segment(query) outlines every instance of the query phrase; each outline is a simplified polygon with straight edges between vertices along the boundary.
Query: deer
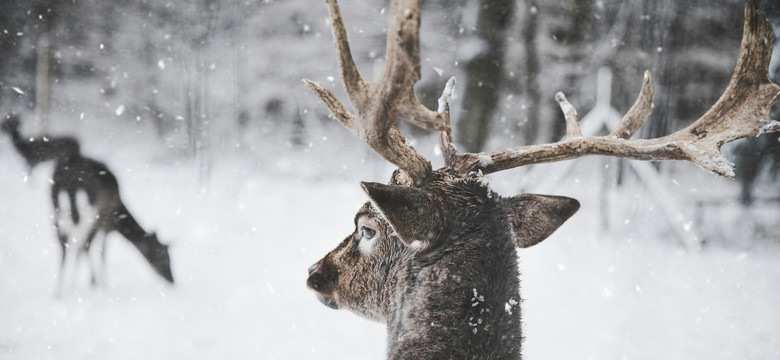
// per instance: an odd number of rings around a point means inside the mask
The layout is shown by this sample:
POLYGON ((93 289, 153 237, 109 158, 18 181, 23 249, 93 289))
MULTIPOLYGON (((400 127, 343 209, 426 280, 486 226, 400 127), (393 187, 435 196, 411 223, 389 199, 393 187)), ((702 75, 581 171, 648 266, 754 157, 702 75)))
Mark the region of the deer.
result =
POLYGON ((62 253, 55 295, 61 297, 66 279, 74 282, 79 267, 84 258, 88 258, 90 273, 90 282, 93 286, 105 284, 105 269, 106 238, 109 233, 115 231, 132 243, 159 276, 172 285, 174 281, 171 269, 168 245, 162 244, 155 233, 145 231, 130 213, 120 197, 118 182, 115 176, 103 163, 82 155, 78 141, 71 137, 33 137, 26 141, 20 136, 18 116, 8 116, 2 125, 2 130, 9 133, 16 149, 25 159, 30 168, 49 159, 56 162, 51 182, 51 199, 54 210, 54 225, 62 253))
POLYGON ((769 80, 768 67, 774 41, 772 28, 758 0, 746 2, 742 44, 737 64, 726 91, 704 115, 682 130, 654 139, 630 139, 649 118, 653 108, 654 93, 651 73, 646 70, 638 97, 614 130, 605 136, 583 136, 576 109, 561 92, 554 94, 566 121, 566 136, 558 142, 520 146, 498 151, 462 154, 453 143, 449 106, 454 90, 454 77, 447 82, 435 111, 418 102, 413 87, 421 78, 419 33, 421 18, 421 0, 391 0, 385 62, 376 82, 365 81, 354 64, 345 26, 336 0, 327 0, 341 80, 355 112, 347 108, 330 90, 313 80, 301 80, 325 105, 334 118, 381 157, 397 167, 386 184, 365 181, 360 184, 369 199, 354 216, 354 230, 331 251, 309 268, 306 285, 326 307, 348 310, 363 317, 386 324, 388 359, 521 359, 522 351, 520 293, 517 249, 531 247, 546 239, 578 210, 579 202, 572 198, 548 195, 526 194, 504 197, 490 190, 483 176, 516 167, 595 155, 659 161, 672 160, 689 161, 714 174, 734 179, 734 167, 719 150, 723 144, 747 137, 780 130, 780 122, 768 119, 769 109, 780 98, 780 87, 769 80), (438 134, 445 167, 433 171, 431 162, 410 146, 395 126, 401 120, 438 134))

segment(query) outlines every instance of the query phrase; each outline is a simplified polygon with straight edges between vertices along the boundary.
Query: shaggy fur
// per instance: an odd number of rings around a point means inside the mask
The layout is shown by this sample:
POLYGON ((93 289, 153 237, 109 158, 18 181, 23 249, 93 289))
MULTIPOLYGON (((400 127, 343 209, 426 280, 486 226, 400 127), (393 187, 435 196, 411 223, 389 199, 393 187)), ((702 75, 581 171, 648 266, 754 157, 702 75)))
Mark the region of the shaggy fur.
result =
POLYGON ((355 217, 356 229, 339 246, 311 268, 307 283, 323 303, 333 308, 346 308, 358 314, 387 324, 388 359, 520 359, 522 341, 519 285, 516 246, 539 242, 572 215, 580 205, 574 199, 524 194, 522 200, 502 199, 477 179, 460 177, 440 169, 422 188, 371 183, 362 184, 370 199, 355 217), (377 242, 369 254, 356 250, 372 231, 361 228, 367 224, 376 224, 377 242), (546 226, 523 226, 526 220, 548 222, 546 226))

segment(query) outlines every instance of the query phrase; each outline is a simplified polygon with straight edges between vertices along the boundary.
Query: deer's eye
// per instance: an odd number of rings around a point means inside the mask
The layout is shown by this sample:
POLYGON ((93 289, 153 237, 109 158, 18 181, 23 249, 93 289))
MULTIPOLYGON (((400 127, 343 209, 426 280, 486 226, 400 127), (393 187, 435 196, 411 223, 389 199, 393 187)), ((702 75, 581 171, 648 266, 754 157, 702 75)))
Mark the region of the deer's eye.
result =
POLYGON ((364 240, 372 240, 376 235, 377 231, 366 226, 362 226, 361 229, 361 239, 364 240))

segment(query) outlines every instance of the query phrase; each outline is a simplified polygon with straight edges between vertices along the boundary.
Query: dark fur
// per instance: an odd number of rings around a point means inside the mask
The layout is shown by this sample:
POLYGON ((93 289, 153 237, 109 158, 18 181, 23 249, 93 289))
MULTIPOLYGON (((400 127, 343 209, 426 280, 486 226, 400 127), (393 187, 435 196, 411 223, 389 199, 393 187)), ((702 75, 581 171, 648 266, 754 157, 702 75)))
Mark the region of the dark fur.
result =
POLYGON ((307 284, 315 291, 322 302, 333 308, 345 308, 364 316, 388 324, 388 358, 395 359, 517 359, 521 356, 521 335, 520 301, 516 246, 522 243, 514 220, 526 218, 518 204, 536 203, 535 198, 551 203, 541 206, 542 216, 534 212, 536 219, 554 224, 553 230, 575 212, 579 205, 574 199, 526 195, 523 201, 509 201, 496 195, 476 179, 459 177, 441 170, 434 173, 434 177, 421 189, 393 185, 363 184, 371 200, 363 206, 356 217, 356 230, 335 249, 311 268, 307 284), (357 221, 364 218, 362 224, 376 222, 379 237, 370 254, 360 252, 361 230, 357 221))
MULTIPOLYGON (((25 140, 20 134, 18 117, 10 114, 0 128, 9 135, 16 149, 23 157, 30 167, 52 159, 56 164, 52 180, 51 197, 55 213, 55 225, 62 250, 62 261, 59 279, 62 283, 69 237, 57 220, 67 212, 75 225, 85 220, 80 217, 84 209, 78 209, 76 195, 80 190, 86 193, 90 206, 97 209, 97 219, 89 230, 80 248, 74 251, 88 252, 97 233, 103 230, 106 234, 112 231, 117 231, 137 248, 158 274, 170 283, 174 282, 170 266, 170 259, 167 246, 160 243, 155 234, 146 232, 136 221, 120 199, 118 183, 112 172, 101 162, 81 156, 80 147, 76 139, 69 137, 36 137, 25 140), (61 193, 65 193, 71 206, 62 210, 59 197, 61 193)), ((92 269, 93 283, 96 269, 92 269)))
POLYGON ((60 161, 66 161, 68 156, 81 153, 77 140, 71 137, 57 137, 53 138, 43 137, 39 137, 23 138, 19 132, 20 122, 18 115, 12 114, 7 116, 0 127, 1 130, 10 136, 14 146, 19 154, 23 157, 30 168, 34 167, 40 163, 51 160, 60 161))
MULTIPOLYGON (((74 223, 79 223, 79 211, 76 207, 76 193, 80 190, 85 190, 91 207, 98 208, 98 218, 87 235, 84 245, 84 251, 89 251, 89 247, 99 231, 109 232, 117 231, 137 248, 157 273, 170 283, 174 282, 170 266, 170 259, 167 246, 160 243, 155 233, 148 233, 140 226, 127 209, 120 198, 117 180, 104 164, 85 157, 73 155, 68 157, 66 161, 58 162, 52 180, 51 197, 56 214, 61 215, 62 210, 59 203, 59 196, 61 192, 66 192, 72 209, 68 209, 74 223)), ((63 250, 63 266, 64 266, 66 246, 68 239, 67 234, 63 233, 58 227, 58 237, 63 250)))

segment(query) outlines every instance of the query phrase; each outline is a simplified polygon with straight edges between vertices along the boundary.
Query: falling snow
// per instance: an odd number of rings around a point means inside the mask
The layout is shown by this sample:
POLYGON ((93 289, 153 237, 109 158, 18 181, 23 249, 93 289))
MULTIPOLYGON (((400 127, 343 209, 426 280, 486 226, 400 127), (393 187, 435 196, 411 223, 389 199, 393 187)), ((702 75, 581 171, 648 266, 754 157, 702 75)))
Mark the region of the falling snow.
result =
MULTIPOLYGON (((85 49, 59 48, 57 72, 77 72, 70 59, 94 59, 96 68, 86 71, 99 79, 85 84, 58 77, 52 96, 49 133, 78 136, 85 154, 106 162, 119 179, 122 198, 141 224, 170 246, 176 286, 162 284, 133 247, 115 234, 108 239, 108 285, 91 290, 85 279, 58 300, 53 295, 60 252, 53 230, 50 197, 52 163, 30 168, 17 156, 5 134, 0 134, 0 246, 0 359, 380 359, 385 357, 385 326, 322 305, 305 285, 307 269, 353 230, 353 214, 366 200, 359 181, 386 182, 393 169, 339 127, 328 127, 325 109, 298 81, 301 77, 328 80, 324 84, 345 101, 333 50, 325 6, 265 0, 247 15, 246 29, 223 30, 201 51, 182 51, 184 24, 149 33, 157 48, 149 54, 123 47, 146 42, 131 32, 116 41, 88 34, 85 49), (209 110, 200 130, 214 134, 193 146, 194 156, 182 147, 194 110, 209 110), (289 98, 277 127, 269 126, 269 99, 289 98), (307 126, 299 146, 293 144, 288 126, 300 115, 307 126), (240 105, 250 109, 247 128, 233 129, 240 105), (270 28, 291 32, 291 37, 263 38, 270 28), (153 124, 163 117, 177 129, 166 133, 153 124), (188 103, 183 95, 202 91, 201 103, 188 103), (153 104, 162 106, 161 118, 151 112, 153 104), (295 16, 272 16, 280 8, 295 16), (235 34, 251 41, 232 43, 235 34), (117 60, 137 58, 147 63, 122 62, 117 60)), ((519 250, 522 293, 508 299, 496 299, 496 314, 523 314, 524 355, 530 359, 780 359, 780 252, 777 205, 761 204, 748 210, 735 202, 738 184, 681 164, 663 168, 676 179, 660 185, 669 193, 658 197, 631 172, 624 173, 619 188, 605 186, 605 178, 617 177, 617 168, 588 157, 567 168, 563 163, 539 165, 540 172, 518 171, 478 177, 505 197, 546 185, 545 193, 577 197, 583 208, 541 245, 519 250), (703 248, 690 248, 678 237, 697 233, 703 248), (675 205, 675 222, 663 213, 675 205)), ((460 74, 488 45, 474 37, 474 5, 463 12, 463 24, 427 14, 421 52, 426 56, 417 90, 444 94, 456 122, 462 99, 453 95, 456 85, 442 81, 460 74)), ((381 73, 383 47, 368 41, 385 37, 385 4, 355 2, 344 10, 354 42, 353 54, 368 82, 381 73)), ((577 88, 592 81, 587 62, 568 73, 559 62, 542 63, 542 77, 536 80, 545 97, 542 109, 553 109, 552 86, 565 86, 575 104, 589 104, 591 90, 577 88)), ((503 124, 526 124, 529 118, 521 40, 514 38, 507 53, 520 57, 503 69, 514 76, 504 87, 519 89, 501 102, 503 124)), ((9 78, 0 99, 22 110, 31 106, 35 88, 9 78)), ((570 58, 561 48, 572 42, 561 29, 537 35, 555 58, 570 58)), ((18 41, 31 53, 36 46, 28 30, 4 24, 3 41, 18 41)), ((652 43, 636 59, 669 56, 674 49, 652 43)), ((406 139, 418 149, 435 149, 438 139, 412 135, 406 139)), ((491 311, 476 287, 465 299, 476 310, 491 311)), ((476 315, 463 321, 475 335, 484 329, 485 320, 476 315)), ((526 11, 541 20, 548 8, 540 3, 526 11)), ((760 190, 770 198, 777 196, 777 181, 760 190)), ((522 135, 517 129, 503 130, 514 137, 512 147, 522 135)), ((761 119, 762 132, 779 126, 761 119)), ((509 151, 511 157, 528 155, 520 148, 509 151)), ((218 7, 243 10, 244 2, 218 7)), ((726 159, 715 158, 715 166, 728 166, 726 159)), ((487 167, 493 160, 482 155, 480 164, 487 167)), ((144 14, 126 14, 146 22, 144 14)), ((649 24, 656 14, 641 17, 649 24)), ((24 118, 37 121, 30 110, 24 118)))

